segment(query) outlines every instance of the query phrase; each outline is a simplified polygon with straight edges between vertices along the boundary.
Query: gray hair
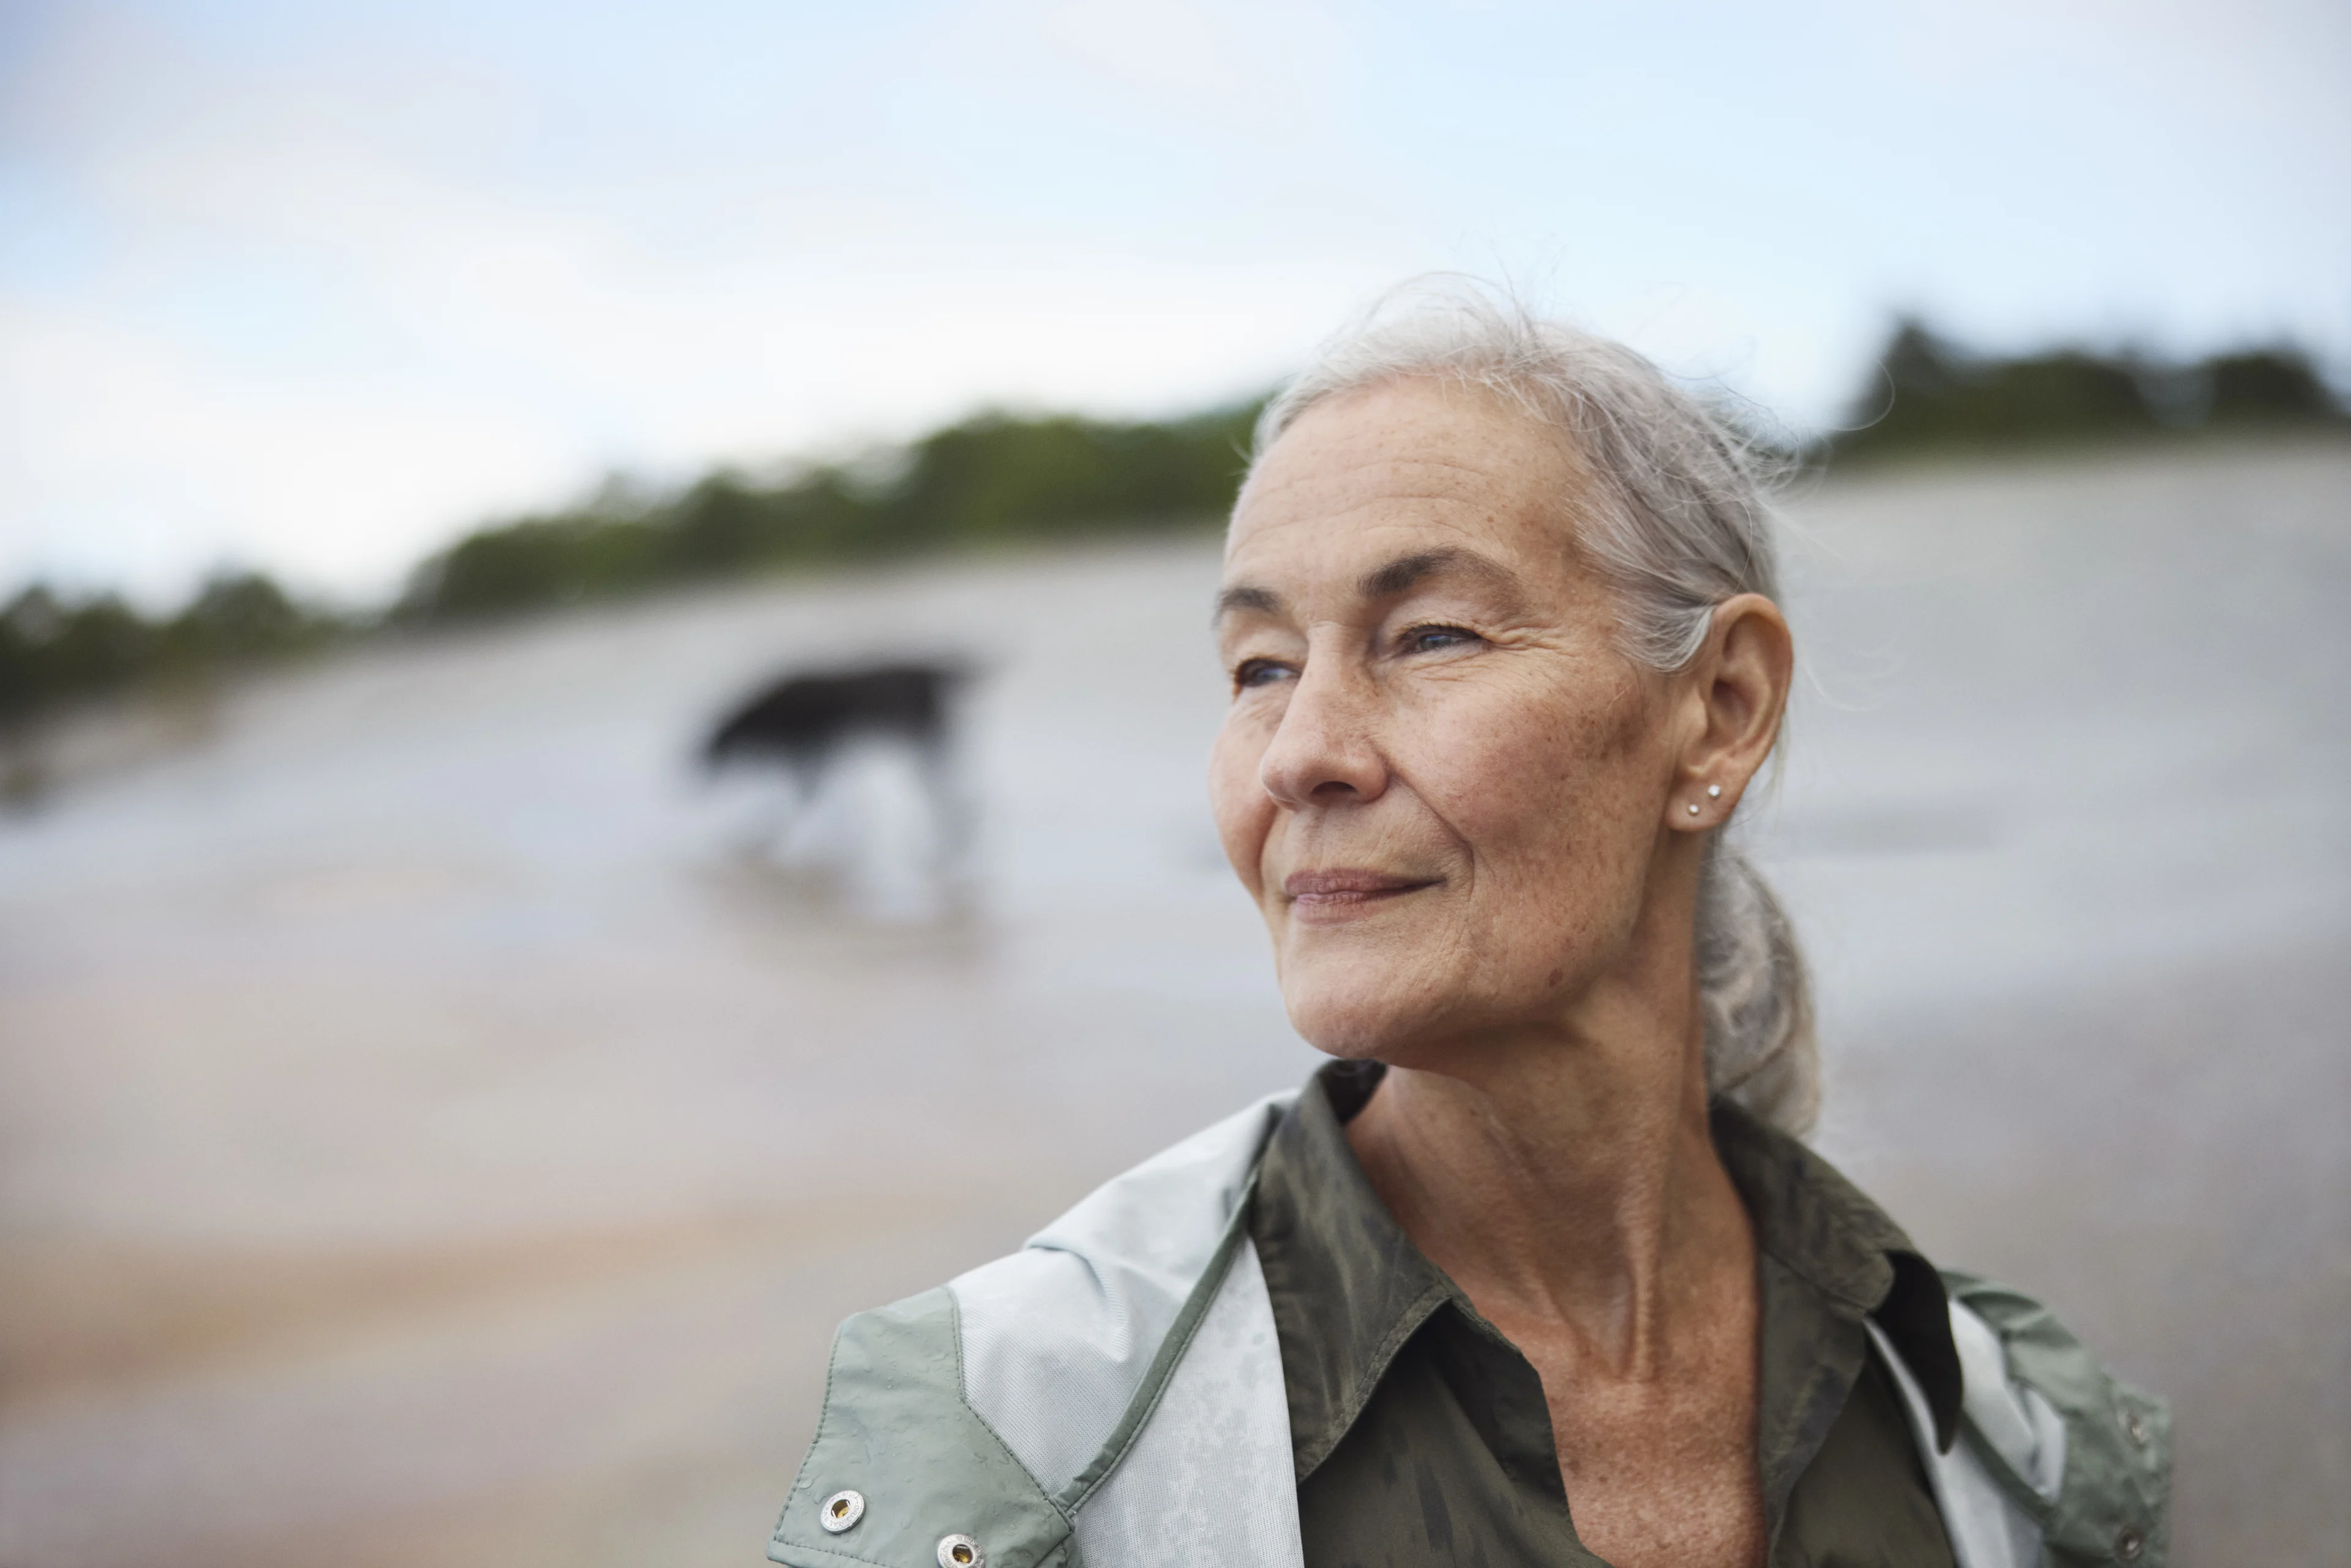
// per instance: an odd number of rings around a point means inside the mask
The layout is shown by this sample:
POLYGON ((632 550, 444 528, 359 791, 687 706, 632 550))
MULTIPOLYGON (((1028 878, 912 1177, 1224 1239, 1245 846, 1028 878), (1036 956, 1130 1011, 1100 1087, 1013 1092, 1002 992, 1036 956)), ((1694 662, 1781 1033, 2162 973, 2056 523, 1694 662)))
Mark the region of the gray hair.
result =
MULTIPOLYGON (((1467 278, 1442 276, 1413 281, 1382 298, 1319 349, 1312 361, 1268 404, 1257 425, 1254 465, 1308 409, 1332 396, 1404 378, 1431 378, 1482 389, 1568 437, 1592 470, 1599 494, 1578 506, 1578 542, 1615 588, 1625 615, 1617 633, 1627 657, 1662 674, 1683 669, 1703 647, 1718 604, 1744 591, 1778 598, 1777 563, 1764 481, 1771 459, 1640 354, 1622 345, 1534 314, 1515 298, 1467 278)), ((1818 1113, 1821 1073, 1805 966, 1787 917, 1761 877, 1717 831, 1708 848, 1698 898, 1695 955, 1705 1027, 1708 1089, 1792 1134, 1807 1132, 1818 1113)))

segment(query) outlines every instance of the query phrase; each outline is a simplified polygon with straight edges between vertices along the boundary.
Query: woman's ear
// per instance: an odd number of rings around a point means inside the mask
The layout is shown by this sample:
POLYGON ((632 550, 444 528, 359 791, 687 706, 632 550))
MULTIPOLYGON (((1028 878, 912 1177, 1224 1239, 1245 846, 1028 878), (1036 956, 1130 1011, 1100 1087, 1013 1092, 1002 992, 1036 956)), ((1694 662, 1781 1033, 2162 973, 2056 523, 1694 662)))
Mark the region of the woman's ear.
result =
POLYGON ((1681 777, 1667 811, 1672 825, 1693 831, 1715 828, 1727 819, 1776 741, 1792 683, 1792 640, 1785 620, 1774 601, 1758 593, 1741 593, 1716 607, 1709 634, 1687 675, 1696 722, 1682 759, 1681 777))

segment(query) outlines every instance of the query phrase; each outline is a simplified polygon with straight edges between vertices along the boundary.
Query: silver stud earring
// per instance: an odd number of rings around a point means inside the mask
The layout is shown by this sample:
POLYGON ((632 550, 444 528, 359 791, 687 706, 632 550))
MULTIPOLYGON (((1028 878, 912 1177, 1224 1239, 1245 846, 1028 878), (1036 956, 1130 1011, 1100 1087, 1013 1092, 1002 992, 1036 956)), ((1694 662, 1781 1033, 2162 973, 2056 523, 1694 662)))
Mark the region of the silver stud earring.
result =
POLYGON ((1721 787, 1718 784, 1708 786, 1708 794, 1710 799, 1719 799, 1721 794, 1721 787))
POLYGON ((1687 808, 1688 814, 1694 817, 1700 814, 1700 809, 1696 803, 1690 803, 1687 808))

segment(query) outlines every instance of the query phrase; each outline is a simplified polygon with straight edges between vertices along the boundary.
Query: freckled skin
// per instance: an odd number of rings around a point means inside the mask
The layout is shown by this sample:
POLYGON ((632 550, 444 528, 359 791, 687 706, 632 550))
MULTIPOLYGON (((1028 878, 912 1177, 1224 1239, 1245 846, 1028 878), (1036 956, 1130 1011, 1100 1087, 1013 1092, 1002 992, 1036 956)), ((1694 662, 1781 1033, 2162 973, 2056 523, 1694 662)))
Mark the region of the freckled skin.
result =
MULTIPOLYGON (((1212 786, 1226 851, 1267 914, 1294 1020, 1308 1039, 1343 1056, 1514 1019, 1536 992, 1555 989, 1624 946, 1655 837, 1646 806, 1665 786, 1673 765, 1655 737, 1656 685, 1614 652, 1613 603, 1593 574, 1578 567, 1559 520, 1503 489, 1496 471, 1553 496, 1582 487, 1567 455, 1477 409, 1423 392, 1426 453, 1405 455, 1374 425, 1341 430, 1306 453, 1322 463, 1269 462, 1235 519, 1227 579, 1282 583, 1294 614, 1228 618, 1226 656, 1285 665, 1238 694, 1217 751, 1212 786), (1333 927, 1281 920, 1281 876, 1333 859, 1444 879, 1387 921, 1333 927), (1516 584, 1451 574, 1384 605, 1357 602, 1354 580, 1389 559, 1445 547, 1472 549, 1514 571, 1516 584), (1462 626, 1483 643, 1399 648, 1398 634, 1424 622, 1462 626)), ((1333 422, 1318 408, 1296 434, 1311 443, 1333 422)))
POLYGON ((1706 834, 1726 819, 1775 739, 1792 664, 1786 625, 1769 601, 1744 594, 1719 606, 1708 644, 1688 670, 1661 677, 1617 651, 1615 599, 1574 543, 1591 478, 1571 446, 1484 392, 1415 379, 1348 394, 1310 409, 1266 455, 1237 507, 1228 540, 1218 643, 1236 689, 1210 767, 1211 796, 1227 856, 1265 917, 1292 1023, 1321 1050, 1389 1063, 1390 1073, 1348 1132, 1363 1167, 1405 1230, 1527 1355, 1544 1383, 1572 1511, 1584 1542, 1618 1568, 1749 1568, 1764 1555, 1754 1448, 1756 1303, 1752 1234, 1708 1134, 1692 933, 1706 834))

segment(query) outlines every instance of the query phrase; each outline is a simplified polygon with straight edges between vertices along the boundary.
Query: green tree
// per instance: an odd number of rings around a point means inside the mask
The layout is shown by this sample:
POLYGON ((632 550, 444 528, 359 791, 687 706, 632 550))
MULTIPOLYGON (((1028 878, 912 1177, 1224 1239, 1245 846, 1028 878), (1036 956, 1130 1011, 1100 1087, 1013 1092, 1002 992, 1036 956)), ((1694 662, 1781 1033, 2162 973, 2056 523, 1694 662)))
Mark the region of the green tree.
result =
POLYGON ((1970 353, 1943 340, 1918 319, 1898 319, 1878 359, 1877 373, 1849 411, 1848 426, 1828 444, 1835 456, 1867 458, 1918 452, 1987 451, 2144 438, 2174 433, 2344 422, 2345 413, 2304 354, 2279 347, 2227 354, 2185 364, 2069 348, 2007 358, 1970 353))
POLYGON ((2209 419, 2212 424, 2234 426, 2341 423, 2347 416, 2304 353, 2287 346, 2219 355, 2205 362, 2209 384, 2209 419))

